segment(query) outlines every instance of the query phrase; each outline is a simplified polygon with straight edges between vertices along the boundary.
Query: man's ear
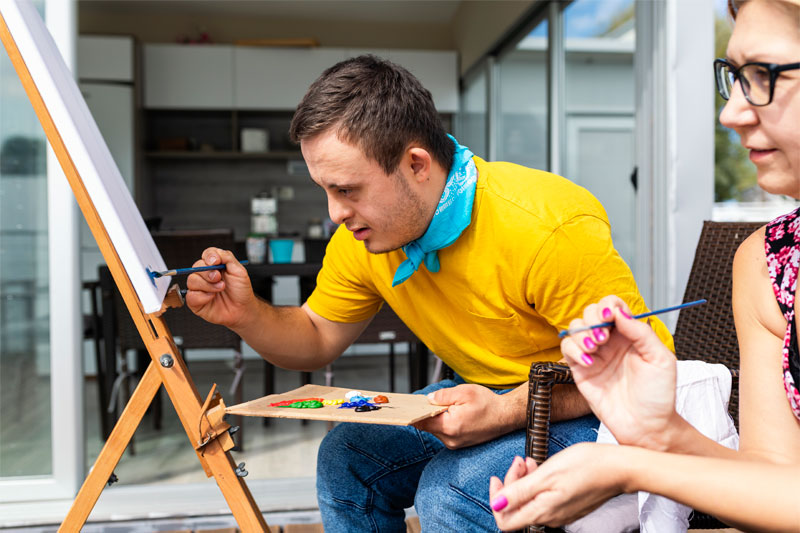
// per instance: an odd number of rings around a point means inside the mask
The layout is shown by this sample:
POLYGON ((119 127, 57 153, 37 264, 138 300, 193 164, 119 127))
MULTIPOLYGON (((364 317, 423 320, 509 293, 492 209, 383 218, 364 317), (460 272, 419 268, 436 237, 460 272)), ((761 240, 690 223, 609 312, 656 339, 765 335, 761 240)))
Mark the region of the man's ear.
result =
POLYGON ((414 179, 420 184, 429 178, 432 170, 432 159, 430 153, 422 147, 411 146, 407 151, 407 156, 409 159, 411 169, 414 175, 414 179))

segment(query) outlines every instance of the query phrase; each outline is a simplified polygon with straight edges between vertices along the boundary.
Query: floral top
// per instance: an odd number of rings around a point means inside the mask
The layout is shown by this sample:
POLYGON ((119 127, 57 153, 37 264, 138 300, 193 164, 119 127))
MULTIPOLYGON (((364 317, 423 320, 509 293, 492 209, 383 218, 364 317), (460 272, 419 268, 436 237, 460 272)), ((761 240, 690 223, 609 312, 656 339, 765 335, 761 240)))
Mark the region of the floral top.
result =
POLYGON ((795 315, 794 303, 800 259, 800 207, 797 210, 777 218, 767 225, 765 236, 765 249, 768 269, 774 292, 781 311, 788 323, 782 353, 783 380, 791 408, 795 416, 800 420, 800 393, 796 387, 800 380, 800 355, 796 338, 795 315))

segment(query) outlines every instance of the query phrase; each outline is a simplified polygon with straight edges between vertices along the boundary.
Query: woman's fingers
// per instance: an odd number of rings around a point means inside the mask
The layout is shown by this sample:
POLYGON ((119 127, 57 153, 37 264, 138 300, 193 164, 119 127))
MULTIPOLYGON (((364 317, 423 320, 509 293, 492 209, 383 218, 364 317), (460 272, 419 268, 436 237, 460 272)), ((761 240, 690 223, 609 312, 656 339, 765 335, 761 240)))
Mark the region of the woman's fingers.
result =
POLYGON ((505 486, 516 481, 527 474, 527 468, 524 460, 520 457, 516 456, 512 462, 511 466, 509 468, 503 482, 505 486))
POLYGON ((518 523, 512 517, 522 514, 526 516, 524 525, 532 523, 526 513, 521 513, 521 508, 528 508, 536 497, 538 493, 544 490, 534 474, 535 468, 534 470, 524 477, 514 483, 507 483, 498 491, 492 495, 491 504, 498 522, 502 529, 509 529, 509 523, 514 524, 518 523))
POLYGON ((651 363, 661 363, 666 364, 671 362, 675 356, 662 342, 653 329, 647 323, 631 318, 627 310, 618 309, 615 309, 616 325, 620 334, 631 342, 638 353, 641 354, 642 359, 651 363))
POLYGON ((493 498, 504 486, 501 480, 496 476, 490 476, 490 498, 493 498))
POLYGON ((593 357, 578 346, 572 337, 568 336, 561 340, 561 351, 565 358, 569 366, 591 366, 594 361, 593 357))
POLYGON ((600 348, 613 339, 611 327, 599 327, 588 329, 583 328, 609 322, 615 325, 618 309, 622 312, 624 316, 630 317, 630 313, 626 303, 617 296, 610 295, 603 298, 596 304, 591 304, 585 308, 582 319, 574 319, 569 326, 570 331, 583 329, 563 339, 561 345, 561 349, 568 363, 586 368, 592 366, 600 348))
MULTIPOLYGON (((593 354, 597 349, 597 344, 588 337, 584 332, 566 336, 561 343, 561 350, 569 365, 590 366, 594 363, 593 354), (586 342, 588 338, 590 342, 586 342)), ((570 322, 569 329, 572 330, 584 327, 587 323, 582 319, 575 319, 570 322)))
POLYGON ((495 476, 490 476, 490 485, 489 489, 490 495, 490 504, 494 510, 496 506, 500 511, 504 506, 502 503, 503 500, 497 497, 499 493, 504 487, 503 483, 499 478, 495 476))

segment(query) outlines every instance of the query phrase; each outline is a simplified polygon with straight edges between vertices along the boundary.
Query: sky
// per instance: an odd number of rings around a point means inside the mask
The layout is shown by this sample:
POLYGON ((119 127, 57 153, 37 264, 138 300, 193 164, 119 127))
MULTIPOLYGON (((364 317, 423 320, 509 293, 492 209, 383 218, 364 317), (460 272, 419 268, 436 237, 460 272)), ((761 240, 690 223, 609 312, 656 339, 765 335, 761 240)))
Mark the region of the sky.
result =
MULTIPOLYGON (((565 26, 566 36, 571 38, 578 37, 593 37, 605 30, 615 15, 633 3, 633 0, 574 0, 565 10, 565 26)), ((541 24, 531 32, 530 36, 546 37, 546 24, 541 24)))
MULTIPOLYGON (((565 9, 565 31, 567 37, 592 37, 604 31, 616 14, 622 11, 634 2, 631 0, 575 0, 565 9)), ((713 0, 716 15, 723 17, 727 17, 727 0, 713 0)), ((546 24, 541 24, 531 32, 530 36, 546 37, 546 24)), ((699 0, 680 0, 693 2, 699 0)))

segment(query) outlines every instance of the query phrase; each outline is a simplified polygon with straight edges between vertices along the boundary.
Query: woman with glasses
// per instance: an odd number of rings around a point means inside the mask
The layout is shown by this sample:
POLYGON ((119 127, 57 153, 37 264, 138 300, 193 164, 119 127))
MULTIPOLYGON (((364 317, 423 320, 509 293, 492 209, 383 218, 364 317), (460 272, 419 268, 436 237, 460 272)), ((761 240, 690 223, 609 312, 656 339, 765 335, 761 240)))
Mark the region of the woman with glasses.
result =
MULTIPOLYGON (((619 493, 643 491, 666 496, 745 530, 800 532, 800 354, 795 316, 800 304, 795 298, 800 258, 800 209, 778 218, 753 234, 738 248, 733 267, 733 309, 740 350, 740 450, 730 450, 703 436, 675 412, 676 359, 645 323, 630 319, 629 309, 614 295, 586 308, 583 318, 572 322, 570 329, 612 320, 616 327, 579 332, 562 341, 562 350, 581 392, 621 445, 581 444, 563 450, 538 467, 531 459, 515 458, 503 482, 494 477, 490 484, 491 505, 500 529, 515 529, 531 523, 554 525, 570 523, 619 493)), ((737 131, 757 170, 759 187, 771 193, 800 198, 800 0, 729 0, 729 9, 736 22, 725 58, 714 62, 717 88, 727 103, 719 118, 722 124, 737 131)))

